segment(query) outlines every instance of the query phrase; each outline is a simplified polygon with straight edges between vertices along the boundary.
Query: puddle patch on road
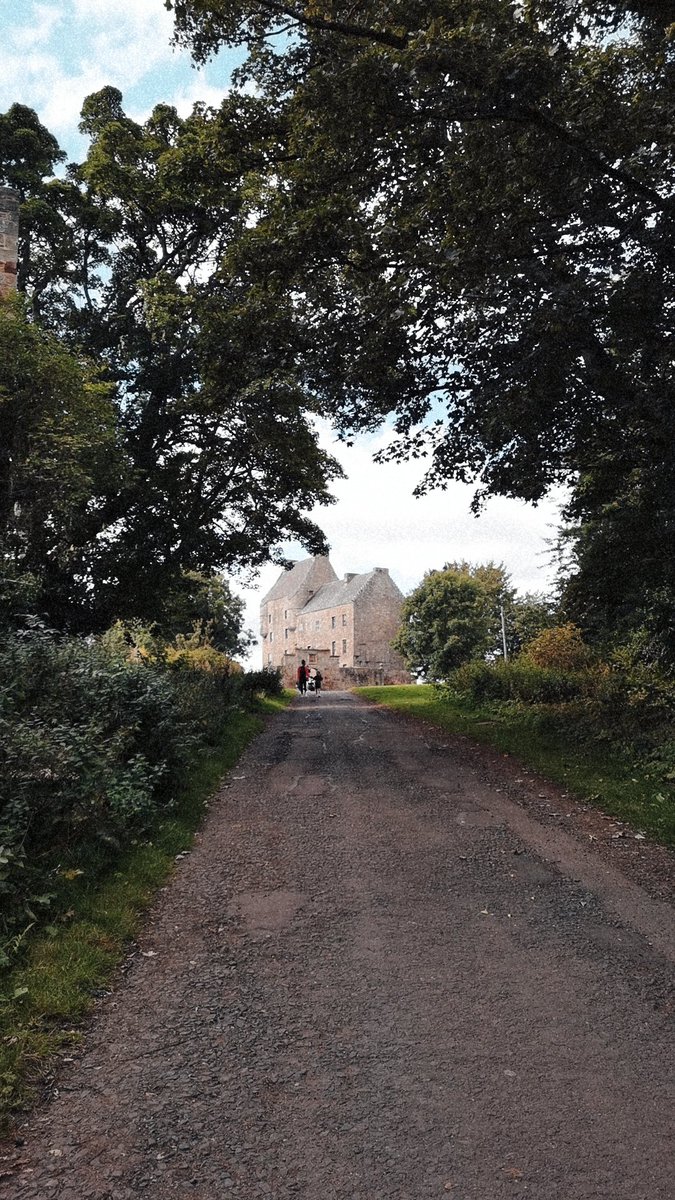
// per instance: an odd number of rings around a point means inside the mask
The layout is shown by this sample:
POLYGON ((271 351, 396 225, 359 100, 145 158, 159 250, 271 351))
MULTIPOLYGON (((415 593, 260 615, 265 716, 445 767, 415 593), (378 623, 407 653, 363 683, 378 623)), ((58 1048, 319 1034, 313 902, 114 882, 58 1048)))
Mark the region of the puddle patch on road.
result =
POLYGON ((288 928, 304 900, 304 894, 285 890, 277 890, 269 892, 242 892, 236 896, 229 910, 233 915, 239 916, 250 932, 273 932, 288 928))
POLYGON ((475 828, 488 828, 502 823, 502 819, 493 813, 486 809, 469 809, 459 811, 456 816, 456 821, 458 825, 475 828))

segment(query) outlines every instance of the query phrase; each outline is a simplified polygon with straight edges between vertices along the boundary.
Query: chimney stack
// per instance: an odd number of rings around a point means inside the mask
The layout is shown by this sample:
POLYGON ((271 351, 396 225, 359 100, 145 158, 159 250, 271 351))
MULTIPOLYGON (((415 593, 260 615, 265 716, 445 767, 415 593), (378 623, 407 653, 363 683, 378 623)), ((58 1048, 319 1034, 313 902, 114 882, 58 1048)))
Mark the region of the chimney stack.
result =
POLYGON ((14 189, 2 186, 0 190, 0 299, 16 291, 17 281, 17 250, 19 223, 19 194, 14 189))

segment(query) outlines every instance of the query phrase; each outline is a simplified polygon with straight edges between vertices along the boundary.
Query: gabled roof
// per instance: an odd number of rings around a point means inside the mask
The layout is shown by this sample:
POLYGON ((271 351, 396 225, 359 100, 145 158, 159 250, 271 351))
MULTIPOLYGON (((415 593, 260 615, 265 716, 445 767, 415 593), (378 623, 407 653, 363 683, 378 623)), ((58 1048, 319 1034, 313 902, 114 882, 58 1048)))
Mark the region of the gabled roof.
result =
MULTIPOLYGON (((315 571, 316 565, 322 561, 318 557, 308 558, 295 563, 291 568, 283 571, 275 583, 261 601, 261 606, 272 600, 284 598, 290 598, 296 595, 298 591, 311 585, 311 578, 315 571)), ((334 576, 335 573, 329 562, 321 564, 325 570, 326 565, 334 576)))
POLYGON ((358 596, 378 576, 385 575, 393 592, 399 591, 386 571, 377 568, 365 573, 353 575, 322 586, 300 611, 299 615, 329 609, 353 602, 358 596))

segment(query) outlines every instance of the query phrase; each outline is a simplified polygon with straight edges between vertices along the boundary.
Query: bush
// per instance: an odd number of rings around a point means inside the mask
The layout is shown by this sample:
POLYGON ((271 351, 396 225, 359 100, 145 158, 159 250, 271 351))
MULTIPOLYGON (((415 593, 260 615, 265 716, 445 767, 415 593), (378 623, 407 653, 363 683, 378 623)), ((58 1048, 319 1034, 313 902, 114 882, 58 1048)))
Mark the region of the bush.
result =
POLYGON ((495 701, 518 701, 529 704, 558 704, 577 699, 592 692, 596 684, 594 672, 588 671, 567 672, 538 666, 523 657, 512 662, 488 664, 483 662, 468 663, 454 672, 445 689, 450 693, 466 697, 475 703, 495 701))
POLYGON ((243 680, 244 693, 250 697, 261 695, 273 698, 283 696, 284 689, 282 679, 281 670, 277 668, 264 668, 259 671, 245 673, 243 680))
POLYGON ((440 694, 466 701, 475 706, 505 703, 527 706, 538 728, 559 731, 577 743, 606 742, 640 760, 647 756, 664 779, 672 778, 669 766, 673 741, 673 713, 675 709, 675 680, 644 664, 629 666, 621 655, 607 663, 598 662, 583 669, 565 670, 535 665, 528 654, 507 663, 474 662, 457 669, 447 683, 439 688, 440 694))
POLYGON ((584 642, 581 630, 571 622, 563 625, 544 630, 524 647, 521 657, 526 659, 536 667, 565 672, 580 672, 592 666, 595 657, 592 650, 584 642))
POLYGON ((48 904, 62 863, 77 861, 78 848, 95 845, 113 849, 146 829, 159 810, 170 808, 176 781, 183 775, 198 748, 221 739, 229 710, 250 706, 259 692, 277 696, 282 690, 278 671, 244 674, 240 666, 212 647, 183 645, 163 649, 147 631, 116 626, 99 640, 58 637, 44 628, 0 637, 0 933, 9 936, 37 919, 48 904))

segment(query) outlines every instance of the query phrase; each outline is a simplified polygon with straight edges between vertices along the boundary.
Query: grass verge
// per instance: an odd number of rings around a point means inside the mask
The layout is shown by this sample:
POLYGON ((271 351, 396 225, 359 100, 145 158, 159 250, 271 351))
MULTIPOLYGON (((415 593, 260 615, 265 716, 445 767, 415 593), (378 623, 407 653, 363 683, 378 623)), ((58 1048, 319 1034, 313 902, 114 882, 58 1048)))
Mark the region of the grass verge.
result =
POLYGON ((100 852, 80 861, 81 872, 68 882, 67 903, 60 903, 61 916, 54 924, 34 934, 28 929, 17 965, 0 976, 0 1133, 9 1131, 13 1114, 24 1107, 40 1082, 45 1080, 50 1060, 65 1054, 81 1039, 80 1025, 99 993, 106 989, 140 927, 143 914, 172 871, 176 855, 189 848, 204 815, 206 804, 224 774, 234 765, 252 738, 263 728, 263 716, 279 711, 289 702, 292 692, 279 699, 259 698, 254 712, 234 712, 224 727, 220 744, 199 756, 170 814, 161 816, 144 837, 101 865, 100 852))
POLYGON ((541 706, 517 706, 512 703, 477 706, 441 698, 431 685, 403 685, 355 689, 360 696, 449 732, 463 735, 512 755, 547 778, 563 786, 572 794, 666 845, 675 846, 675 790, 672 780, 655 774, 650 764, 634 759, 628 751, 622 752, 608 743, 573 743, 563 732, 537 727, 541 706))

